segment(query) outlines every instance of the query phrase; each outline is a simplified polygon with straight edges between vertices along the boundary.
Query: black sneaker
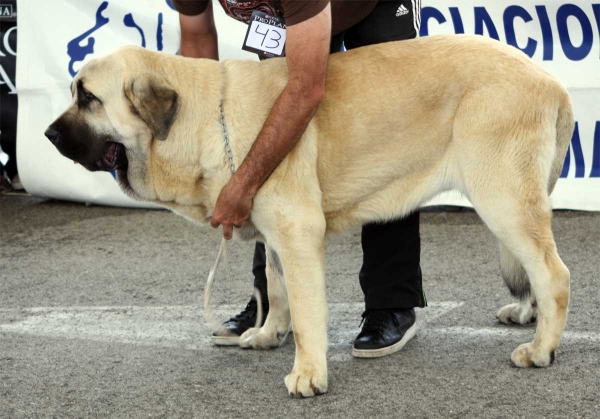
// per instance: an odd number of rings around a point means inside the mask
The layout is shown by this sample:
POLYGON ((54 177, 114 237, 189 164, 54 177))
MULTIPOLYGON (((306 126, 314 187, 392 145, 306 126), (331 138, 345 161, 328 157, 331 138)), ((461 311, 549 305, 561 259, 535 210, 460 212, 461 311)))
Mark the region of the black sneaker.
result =
POLYGON ((359 358, 371 358, 382 357, 396 352, 403 348, 405 344, 413 338, 417 329, 415 312, 413 308, 405 308, 401 309, 368 310, 363 313, 362 330, 354 341, 352 355, 359 358))
MULTIPOLYGON (((239 345, 239 337, 247 330, 255 326, 257 318, 257 310, 258 306, 255 297, 252 297, 244 310, 224 323, 218 330, 214 332, 211 338, 213 344, 220 346, 235 346, 239 345)), ((261 326, 263 325, 266 319, 269 309, 268 305, 263 305, 262 318, 261 326)))

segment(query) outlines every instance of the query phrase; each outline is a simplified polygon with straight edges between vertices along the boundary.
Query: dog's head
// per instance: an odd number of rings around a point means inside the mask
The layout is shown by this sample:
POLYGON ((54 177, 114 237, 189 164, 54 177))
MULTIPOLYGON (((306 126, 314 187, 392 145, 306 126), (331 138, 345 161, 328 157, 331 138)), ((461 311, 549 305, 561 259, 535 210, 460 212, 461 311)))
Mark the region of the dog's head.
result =
POLYGON ((146 151, 154 139, 161 140, 167 139, 170 130, 177 117, 180 105, 180 98, 176 91, 172 89, 162 72, 154 54, 139 47, 127 46, 119 49, 107 56, 91 61, 82 68, 74 79, 71 86, 72 102, 68 109, 46 129, 45 135, 56 147, 61 154, 81 164, 90 171, 117 171, 119 178, 126 174, 128 165, 128 154, 146 151))

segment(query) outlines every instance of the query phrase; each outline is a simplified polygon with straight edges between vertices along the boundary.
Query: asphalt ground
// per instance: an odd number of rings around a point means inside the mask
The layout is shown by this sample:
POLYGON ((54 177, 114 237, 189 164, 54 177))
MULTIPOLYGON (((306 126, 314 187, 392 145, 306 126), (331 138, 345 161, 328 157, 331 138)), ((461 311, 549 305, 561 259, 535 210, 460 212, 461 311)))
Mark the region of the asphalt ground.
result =
MULTIPOLYGON (((216 256, 220 235, 209 227, 198 227, 169 212, 100 207, 22 197, 0 196, 0 418, 190 418, 326 418, 600 418, 600 262, 600 213, 556 211, 553 226, 560 255, 570 269, 572 280, 571 308, 567 328, 554 365, 547 369, 516 369, 508 361, 513 348, 533 338, 534 327, 511 327, 498 324, 495 311, 512 300, 499 275, 496 241, 472 210, 429 210, 422 214, 422 266, 429 307, 418 311, 419 333, 401 352, 381 359, 353 359, 350 344, 358 332, 363 299, 357 277, 361 261, 360 236, 358 231, 329 239, 327 258, 327 288, 330 311, 329 392, 318 398, 298 400, 288 398, 283 379, 292 367, 294 351, 293 337, 277 350, 259 351, 212 347, 201 309, 204 281, 216 256)), ((230 245, 233 279, 229 282, 221 269, 216 286, 217 316, 224 320, 242 309, 251 293, 251 242, 230 245)))

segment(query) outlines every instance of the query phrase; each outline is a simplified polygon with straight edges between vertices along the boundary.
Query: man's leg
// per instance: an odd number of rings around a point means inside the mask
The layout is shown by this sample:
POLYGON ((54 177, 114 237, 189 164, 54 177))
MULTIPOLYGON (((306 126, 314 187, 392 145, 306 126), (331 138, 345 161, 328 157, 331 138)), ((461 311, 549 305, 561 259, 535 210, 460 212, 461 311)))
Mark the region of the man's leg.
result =
POLYGON ((375 223, 364 226, 362 230, 363 264, 359 276, 361 287, 365 296, 366 310, 425 307, 425 300, 422 288, 420 261, 419 213, 415 212, 405 218, 384 224, 375 223))
POLYGON ((267 288, 266 265, 266 252, 265 245, 261 242, 257 241, 255 245, 255 250, 253 260, 252 272, 254 276, 254 287, 259 290, 262 299, 263 296, 267 297, 267 288))
POLYGON ((405 218, 385 224, 371 224, 364 226, 362 231, 363 263, 359 277, 361 286, 365 295, 365 311, 363 315, 363 328, 354 343, 352 352, 355 357, 369 358, 385 356, 397 352, 416 334, 417 327, 414 308, 426 306, 426 300, 422 288, 422 279, 420 265, 419 213, 416 212, 405 218))
MULTIPOLYGON (((416 333, 415 307, 424 307, 426 303, 422 287, 420 257, 419 214, 416 212, 402 219, 384 224, 371 224, 363 227, 362 240, 364 259, 360 274, 360 283, 365 296, 366 309, 363 315, 363 328, 353 345, 353 355, 359 357, 379 357, 393 353, 401 349, 416 333)), ((362 21, 346 31, 344 40, 346 48, 349 49, 386 42, 410 39, 417 37, 420 20, 420 0, 392 1, 380 0, 373 12, 362 21)))

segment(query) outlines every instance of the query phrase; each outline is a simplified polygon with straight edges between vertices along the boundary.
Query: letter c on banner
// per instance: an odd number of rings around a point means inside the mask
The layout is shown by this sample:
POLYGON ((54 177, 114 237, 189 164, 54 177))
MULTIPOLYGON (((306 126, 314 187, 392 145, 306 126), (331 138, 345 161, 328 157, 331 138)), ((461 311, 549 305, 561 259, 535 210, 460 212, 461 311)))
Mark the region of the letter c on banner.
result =
MULTIPOLYGON (((17 30, 17 26, 13 26, 4 34, 3 41, 4 48, 8 53, 9 54, 16 57, 17 54, 15 50, 13 50, 10 44, 10 37, 12 32, 16 30, 17 30)), ((0 57, 6 57, 6 56, 0 49, 0 57)))
POLYGON ((437 22, 441 24, 446 22, 446 19, 442 13, 437 9, 433 7, 424 7, 421 12, 422 18, 422 22, 421 24, 419 36, 426 36, 429 34, 428 29, 428 23, 429 19, 433 19, 437 20, 437 22))
POLYGON ((560 41, 564 52, 567 58, 574 61, 580 61, 587 57, 592 48, 593 42, 593 33, 591 24, 585 12, 580 8, 573 4, 564 4, 558 9, 557 16, 557 25, 560 41), (581 45, 577 47, 572 44, 568 28, 567 21, 570 16, 576 18, 581 26, 583 38, 581 45))
POLYGON ((514 23, 516 17, 522 18, 525 23, 529 22, 533 20, 532 16, 521 6, 509 6, 505 11, 503 17, 507 43, 521 50, 530 57, 534 56, 537 46, 537 42, 531 38, 528 38, 527 44, 523 49, 518 45, 515 32, 514 23))

